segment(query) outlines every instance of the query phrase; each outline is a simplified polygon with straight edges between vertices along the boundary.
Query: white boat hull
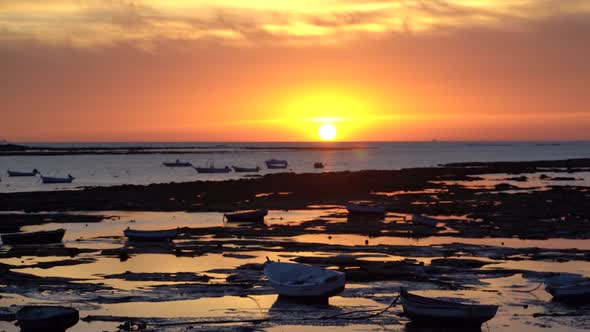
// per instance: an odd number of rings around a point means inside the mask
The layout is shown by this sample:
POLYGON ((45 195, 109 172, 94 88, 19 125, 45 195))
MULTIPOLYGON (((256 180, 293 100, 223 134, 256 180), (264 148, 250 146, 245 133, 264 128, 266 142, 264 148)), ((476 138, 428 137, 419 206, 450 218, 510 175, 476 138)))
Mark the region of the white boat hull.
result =
POLYGON ((491 305, 467 304, 463 304, 423 297, 408 293, 402 289, 401 300, 403 309, 405 314, 416 323, 435 326, 449 326, 478 327, 485 322, 493 318, 497 312, 499 306, 491 305))
POLYGON ((336 295, 343 291, 345 287, 345 274, 337 271, 327 270, 317 267, 303 264, 268 262, 265 265, 264 272, 272 286, 277 292, 281 296, 297 298, 327 298, 336 295))

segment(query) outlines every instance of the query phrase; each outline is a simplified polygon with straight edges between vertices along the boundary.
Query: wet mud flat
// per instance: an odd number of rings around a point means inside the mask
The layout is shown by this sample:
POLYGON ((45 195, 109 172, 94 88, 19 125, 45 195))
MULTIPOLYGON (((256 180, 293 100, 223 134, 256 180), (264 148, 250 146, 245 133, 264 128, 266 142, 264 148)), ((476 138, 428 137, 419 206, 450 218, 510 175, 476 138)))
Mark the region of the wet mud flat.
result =
MULTIPOLYGON (((170 243, 129 242, 118 234, 55 245, 3 246, 0 255, 0 311, 5 322, 0 324, 5 330, 16 330, 12 324, 13 314, 21 305, 35 303, 70 304, 81 311, 83 320, 73 330, 82 331, 139 329, 173 331, 200 330, 266 331, 307 329, 328 331, 334 328, 375 331, 384 329, 398 331, 424 331, 411 325, 398 304, 382 312, 395 300, 401 286, 429 295, 443 297, 460 297, 469 302, 497 303, 502 306, 498 315, 486 328, 493 331, 540 331, 553 328, 565 331, 590 328, 590 307, 555 302, 540 283, 545 279, 560 273, 574 273, 590 276, 590 249, 548 249, 449 243, 438 245, 416 245, 372 244, 378 240, 364 235, 323 233, 317 242, 298 241, 295 237, 276 236, 269 230, 277 226, 262 224, 226 225, 227 232, 220 232, 219 227, 183 228, 179 238, 170 243), (266 258, 318 265, 346 272, 347 289, 327 303, 301 303, 278 297, 261 272, 266 258), (367 242, 355 245, 352 241, 331 241, 338 236, 361 236, 367 242)), ((345 217, 331 211, 321 210, 321 219, 302 221, 289 226, 302 229, 324 223, 349 223, 345 217)), ((113 219, 104 223, 130 223, 113 219)))
POLYGON ((575 161, 444 166, 439 168, 312 175, 277 174, 254 180, 98 188, 69 192, 3 194, 3 222, 9 224, 12 217, 29 220, 12 228, 35 230, 62 227, 68 229, 63 245, 1 246, 0 251, 0 308, 0 329, 16 332, 12 315, 23 304, 48 303, 72 305, 81 311, 82 320, 72 331, 110 331, 140 329, 162 331, 213 330, 256 331, 328 331, 337 328, 352 331, 442 331, 446 329, 423 329, 411 325, 398 304, 383 312, 395 299, 401 285, 426 296, 459 297, 466 301, 501 305, 498 316, 482 327, 486 331, 577 331, 590 329, 590 306, 555 302, 544 289, 543 280, 558 274, 572 274, 590 277, 589 212, 586 160, 575 161), (266 258, 312 264, 346 272, 347 289, 327 303, 297 303, 278 297, 261 272, 266 258), (125 227, 155 227, 181 227, 180 237, 169 243, 131 243, 121 235, 125 227), (264 223, 223 224, 222 212, 240 207, 265 207, 271 209, 264 223), (368 200, 386 205, 388 212, 383 218, 350 218, 342 205, 348 200, 368 200), (436 228, 411 223, 410 214, 426 214, 440 220, 436 228), (63 212, 23 213, 14 210, 63 212), (91 195, 105 190, 101 197, 91 195))
POLYGON ((341 205, 353 200, 366 200, 382 204, 390 211, 414 214, 467 216, 468 221, 448 225, 458 232, 458 236, 480 237, 484 236, 501 237, 542 238, 552 236, 571 238, 590 238, 590 205, 586 203, 589 197, 590 158, 558 161, 470 163, 445 165, 433 168, 419 168, 385 171, 339 172, 315 174, 301 174, 283 173, 266 175, 260 178, 222 181, 205 181, 181 183, 155 184, 145 186, 129 185, 88 188, 80 190, 0 194, 0 211, 103 211, 116 210, 139 211, 226 211, 255 208, 280 209, 304 209, 311 205, 341 205))

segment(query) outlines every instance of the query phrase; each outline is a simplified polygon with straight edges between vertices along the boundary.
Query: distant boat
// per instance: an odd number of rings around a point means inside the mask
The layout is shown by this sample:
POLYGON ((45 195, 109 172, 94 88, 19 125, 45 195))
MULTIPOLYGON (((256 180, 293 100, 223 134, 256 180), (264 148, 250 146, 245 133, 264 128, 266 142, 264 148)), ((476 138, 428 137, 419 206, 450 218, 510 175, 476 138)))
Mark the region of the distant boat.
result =
POLYGON ((60 306, 23 306, 16 314, 16 318, 21 331, 27 332, 54 331, 63 331, 77 324, 79 320, 79 311, 73 308, 60 306))
POLYGON ((298 298, 327 298, 340 293, 345 289, 345 274, 341 272, 304 264, 286 263, 267 261, 264 265, 264 273, 274 289, 282 296, 298 298))
POLYGON ((228 213, 224 214, 224 218, 229 222, 260 222, 264 221, 264 217, 269 213, 266 209, 259 209, 257 210, 245 211, 241 211, 232 213, 228 213))
POLYGON ((285 169, 288 167, 288 163, 286 160, 268 159, 270 160, 266 160, 265 163, 268 169, 285 169))
POLYGON ((554 299, 565 302, 586 303, 590 303, 590 279, 579 277, 567 277, 560 276, 548 279, 546 282, 546 291, 552 295, 554 299))
POLYGON ((51 184, 68 183, 72 183, 72 181, 76 178, 72 177, 74 176, 68 175, 69 176, 64 178, 58 177, 49 177, 41 176, 42 182, 42 183, 47 184, 51 184))
POLYGON ((436 227, 436 226, 439 221, 439 220, 434 218, 420 215, 412 215, 412 222, 429 226, 436 227))
POLYGON ((43 244, 60 243, 63 238, 65 233, 65 229, 58 229, 56 230, 46 231, 28 232, 14 233, 4 234, 0 235, 1 240, 5 244, 43 244))
POLYGON ((167 167, 189 167, 193 166, 192 163, 188 162, 183 162, 178 159, 177 158, 175 162, 163 162, 163 165, 167 167))
POLYGON ((194 167, 197 172, 200 173, 227 173, 231 172, 231 168, 227 166, 226 166, 222 168, 216 168, 214 165, 214 161, 212 160, 208 160, 206 166, 207 167, 194 167))
POLYGON ((485 322, 493 318, 497 314, 498 306, 494 305, 464 304, 424 297, 409 293, 404 288, 400 292, 402 305, 405 315, 412 320, 419 324, 434 326, 480 327, 485 322))
POLYGON ((130 228, 124 229, 124 234, 129 240, 142 241, 161 241, 173 239, 177 237, 179 232, 178 228, 174 229, 164 230, 135 230, 130 228))
POLYGON ((387 212, 385 207, 381 205, 363 204, 356 204, 350 203, 346 205, 346 209, 347 209, 349 214, 359 214, 364 215, 368 214, 373 215, 383 215, 387 212))
POLYGON ((241 167, 233 165, 232 166, 232 167, 234 171, 239 173, 254 172, 258 172, 260 171, 260 167, 251 168, 245 167, 241 167))
POLYGON ((315 167, 313 168, 320 169, 325 167, 325 164, 321 162, 315 162, 313 166, 315 167))
POLYGON ((41 173, 36 169, 34 169, 30 172, 24 172, 7 170, 8 176, 11 177, 31 177, 41 173))

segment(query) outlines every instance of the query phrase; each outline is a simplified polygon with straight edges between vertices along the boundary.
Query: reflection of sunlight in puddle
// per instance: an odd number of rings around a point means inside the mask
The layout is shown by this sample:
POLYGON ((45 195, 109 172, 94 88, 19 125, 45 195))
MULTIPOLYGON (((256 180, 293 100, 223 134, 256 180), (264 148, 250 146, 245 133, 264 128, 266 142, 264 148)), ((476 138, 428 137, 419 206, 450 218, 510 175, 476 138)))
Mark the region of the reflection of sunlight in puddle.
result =
POLYGON ((572 273, 584 275, 590 278, 590 262, 582 261, 574 261, 560 262, 532 260, 524 260, 520 261, 498 261, 498 264, 494 265, 493 268, 521 269, 535 271, 539 272, 572 273))
POLYGON ((365 241, 368 241, 368 245, 391 245, 414 246, 426 246, 456 243, 514 248, 534 248, 559 249, 573 249, 590 250, 590 241, 579 239, 560 239, 538 240, 526 240, 514 238, 469 238, 442 236, 436 236, 420 238, 392 237, 369 237, 364 235, 350 234, 305 234, 288 238, 293 241, 308 243, 337 244, 342 244, 358 246, 365 245, 365 241))
POLYGON ((343 213, 346 211, 341 208, 336 208, 334 209, 326 209, 296 210, 277 210, 269 211, 269 215, 265 219, 265 224, 270 225, 268 226, 275 225, 287 224, 292 225, 301 224, 302 222, 309 221, 317 219, 326 219, 331 220, 335 219, 327 216, 338 213, 343 213))
POLYGON ((473 189, 494 189, 496 185, 503 183, 521 188, 515 192, 529 192, 532 190, 546 190, 550 186, 566 186, 570 185, 581 186, 590 186, 590 172, 567 173, 547 172, 542 173, 526 173, 513 175, 500 173, 496 174, 490 174, 478 175, 482 180, 464 181, 457 180, 433 181, 430 182, 435 183, 449 185, 458 185, 473 189), (511 178, 517 178, 521 176, 526 176, 528 181, 507 180, 511 178), (552 178, 559 178, 561 177, 573 177, 577 180, 552 180, 552 178), (550 178, 544 179, 540 178, 541 174, 548 176, 550 178))
POLYGON ((415 191, 409 190, 405 191, 405 190, 400 191, 384 192, 372 192, 371 194, 379 196, 385 196, 390 197, 400 195, 409 195, 430 194, 435 194, 439 193, 448 192, 448 189, 428 188, 427 189, 421 190, 413 190, 415 191))

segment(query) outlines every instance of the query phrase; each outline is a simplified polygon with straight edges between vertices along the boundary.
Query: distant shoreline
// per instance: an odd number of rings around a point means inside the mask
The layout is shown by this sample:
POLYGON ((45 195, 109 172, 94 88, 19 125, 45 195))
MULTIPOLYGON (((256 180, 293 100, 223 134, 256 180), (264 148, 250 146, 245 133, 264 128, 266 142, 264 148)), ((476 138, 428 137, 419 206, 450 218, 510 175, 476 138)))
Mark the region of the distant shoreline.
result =
POLYGON ((91 146, 69 147, 31 146, 16 144, 5 144, 0 146, 0 156, 51 156, 74 155, 135 155, 158 154, 187 154, 220 153, 231 153, 266 150, 273 151, 335 151, 358 150, 370 149, 370 147, 358 145, 346 146, 270 146, 266 147, 248 146, 226 146, 222 145, 208 146, 199 145, 178 147, 174 146, 130 146, 126 147, 120 146, 105 146, 97 147, 91 146))

